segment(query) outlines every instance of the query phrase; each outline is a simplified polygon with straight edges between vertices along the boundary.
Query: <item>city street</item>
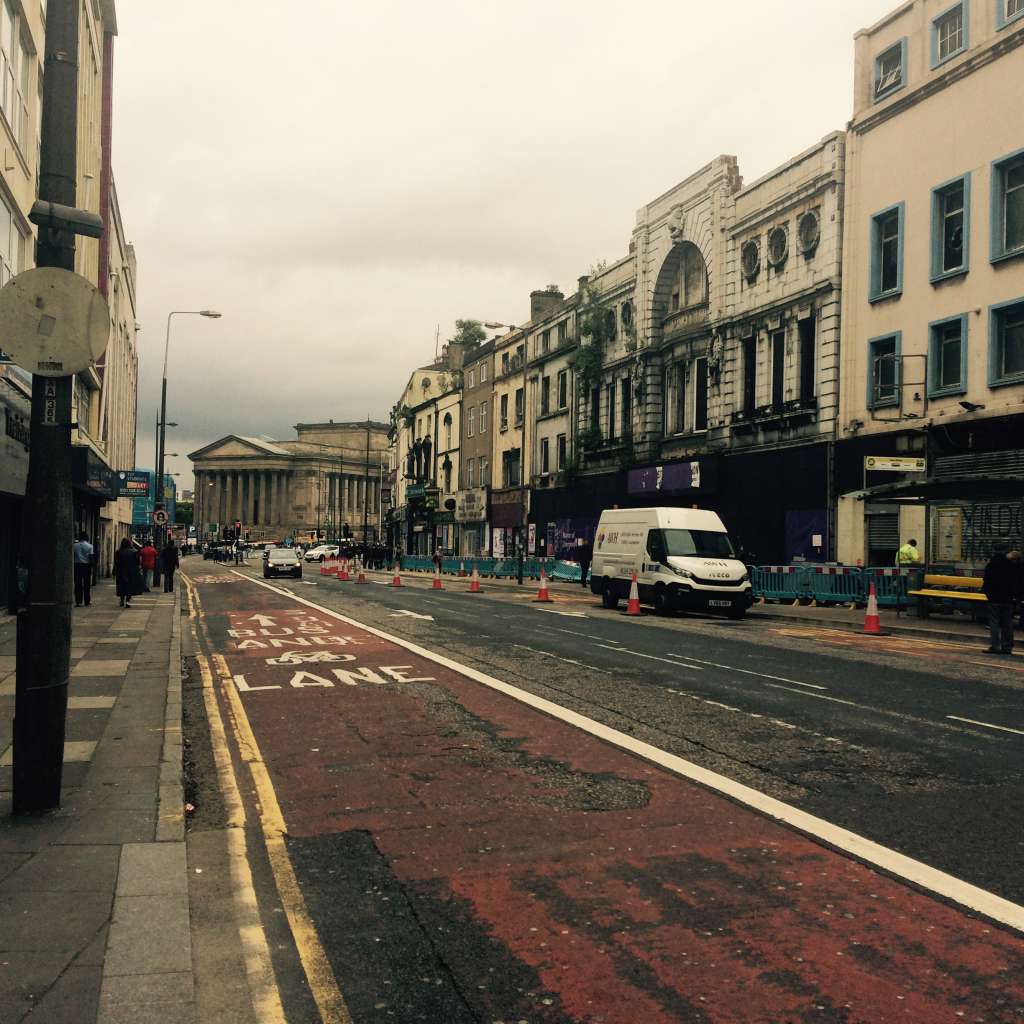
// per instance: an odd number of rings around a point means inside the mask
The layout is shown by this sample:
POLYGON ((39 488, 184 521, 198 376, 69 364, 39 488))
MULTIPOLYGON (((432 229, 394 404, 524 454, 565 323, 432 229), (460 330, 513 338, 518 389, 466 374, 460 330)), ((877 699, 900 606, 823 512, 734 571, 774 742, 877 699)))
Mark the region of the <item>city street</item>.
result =
POLYGON ((235 568, 189 560, 188 606, 197 641, 185 701, 194 803, 189 841, 195 942, 203 949, 202 904, 248 905, 202 874, 202 860, 231 856, 230 826, 246 833, 249 870, 230 873, 254 894, 266 939, 241 953, 245 969, 197 975, 198 1003, 225 998, 221 977, 280 999, 290 1019, 348 1019, 420 1021, 847 1021, 1018 1020, 1024 1006, 1021 875, 1024 737, 1019 714, 1024 659, 993 660, 974 647, 919 639, 873 638, 806 624, 624 615, 604 610, 587 591, 562 585, 551 604, 535 604, 536 585, 492 584, 470 595, 467 580, 446 577, 440 593, 423 577, 394 590, 380 573, 363 586, 324 578, 308 565, 303 579, 263 581, 258 562, 235 568))

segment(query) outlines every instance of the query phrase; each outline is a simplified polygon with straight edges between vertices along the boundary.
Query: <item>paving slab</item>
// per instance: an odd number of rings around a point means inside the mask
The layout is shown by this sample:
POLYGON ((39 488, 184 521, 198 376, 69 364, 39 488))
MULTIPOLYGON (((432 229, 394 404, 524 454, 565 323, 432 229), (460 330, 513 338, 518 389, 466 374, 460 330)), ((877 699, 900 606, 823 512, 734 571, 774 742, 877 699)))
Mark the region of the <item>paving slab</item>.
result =
POLYGON ((127 844, 122 849, 116 889, 117 897, 152 895, 187 895, 186 854, 184 842, 155 842, 143 844, 127 844))
POLYGON ((147 808, 123 808, 94 810, 86 816, 74 820, 61 835, 58 843, 63 844, 119 844, 150 841, 153 837, 155 813, 151 800, 147 808))
MULTIPOLYGON (((64 763, 82 762, 90 760, 97 745, 97 741, 66 741, 64 747, 64 763)), ((0 767, 13 766, 13 743, 0 756, 0 767)))
POLYGON ((39 852, 29 861, 0 882, 0 893, 34 892, 109 893, 113 889, 118 873, 118 851, 116 847, 105 845, 76 845, 72 846, 53 846, 39 852))
POLYGON ((68 710, 103 709, 108 709, 113 707, 116 702, 117 698, 113 696, 107 696, 98 695, 94 696, 72 696, 68 698, 68 710))
POLYGON ((47 990, 51 988, 68 965, 73 954, 65 952, 43 952, 5 951, 0 954, 0 1021, 19 1021, 37 1005, 47 990))
POLYGON ((59 977, 54 985, 43 996, 29 1018, 32 1024, 84 1024, 95 1019, 98 1010, 102 976, 102 966, 76 961, 59 977))
POLYGON ((7 951, 51 953, 61 952, 73 956, 85 948, 109 918, 113 894, 79 893, 72 900, 63 892, 26 892, 0 893, 0 918, 4 923, 0 946, 4 952, 0 959, 6 959, 7 951))
POLYGON ((130 660, 85 659, 74 666, 71 672, 72 677, 85 676, 124 676, 128 671, 130 660))
POLYGON ((105 980, 115 976, 191 971, 191 950, 187 899, 180 896, 147 895, 149 896, 118 897, 115 904, 104 968, 105 980))

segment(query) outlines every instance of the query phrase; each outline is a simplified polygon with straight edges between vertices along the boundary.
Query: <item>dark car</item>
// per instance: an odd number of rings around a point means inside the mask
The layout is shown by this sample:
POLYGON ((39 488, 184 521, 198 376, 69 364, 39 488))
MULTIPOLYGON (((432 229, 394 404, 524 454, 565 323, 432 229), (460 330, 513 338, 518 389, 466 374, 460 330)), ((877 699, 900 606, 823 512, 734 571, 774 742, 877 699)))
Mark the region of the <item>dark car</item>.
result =
POLYGON ((268 550, 265 555, 263 569, 264 578, 286 575, 301 578, 302 574, 302 562, 293 548, 275 547, 268 550))

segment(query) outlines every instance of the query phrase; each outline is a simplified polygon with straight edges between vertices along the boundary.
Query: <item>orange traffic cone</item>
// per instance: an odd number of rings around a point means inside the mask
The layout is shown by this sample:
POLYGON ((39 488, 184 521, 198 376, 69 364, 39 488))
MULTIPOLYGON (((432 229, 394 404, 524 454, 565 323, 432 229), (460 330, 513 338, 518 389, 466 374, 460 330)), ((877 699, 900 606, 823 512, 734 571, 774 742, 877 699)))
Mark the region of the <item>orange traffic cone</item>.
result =
POLYGON ((358 569, 356 581, 357 584, 364 584, 368 583, 364 570, 361 558, 358 563, 358 569))
POLYGON ((432 590, 443 590, 440 573, 440 569, 435 565, 434 576, 432 586, 432 590))
POLYGON ((464 578, 467 574, 465 568, 464 561, 460 561, 460 565, 458 573, 458 576, 464 578))
POLYGON ((337 572, 337 579, 340 581, 347 581, 350 579, 348 571, 348 560, 341 560, 340 567, 337 572))
POLYGON ((540 577, 540 586, 535 602, 542 603, 553 603, 549 594, 546 574, 542 566, 540 577))
POLYGON ((881 629, 875 585, 872 581, 869 590, 869 594, 864 623, 864 627, 862 631, 863 635, 876 636, 884 636, 889 635, 881 629))
POLYGON ((391 587, 401 587, 402 585, 400 573, 398 566, 396 565, 393 571, 393 577, 391 583, 391 587))
POLYGON ((481 591, 479 574, 476 565, 474 564, 468 593, 480 593, 481 591))
POLYGON ((631 616, 640 616, 641 614, 638 587, 636 571, 632 573, 631 583, 627 605, 626 615, 631 616))

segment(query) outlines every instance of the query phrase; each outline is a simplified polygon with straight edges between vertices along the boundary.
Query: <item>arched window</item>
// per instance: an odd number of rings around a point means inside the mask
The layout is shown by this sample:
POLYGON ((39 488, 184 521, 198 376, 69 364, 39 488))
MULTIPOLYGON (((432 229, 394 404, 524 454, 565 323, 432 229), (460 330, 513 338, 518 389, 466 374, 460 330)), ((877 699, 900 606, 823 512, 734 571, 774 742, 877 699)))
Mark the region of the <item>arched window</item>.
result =
POLYGON ((679 260, 679 264, 669 301, 669 313, 707 302, 707 271, 703 257, 699 249, 693 243, 684 243, 679 260))
POLYGON ((444 418, 445 444, 446 450, 450 450, 452 446, 452 428, 453 422, 450 414, 446 414, 444 418))

